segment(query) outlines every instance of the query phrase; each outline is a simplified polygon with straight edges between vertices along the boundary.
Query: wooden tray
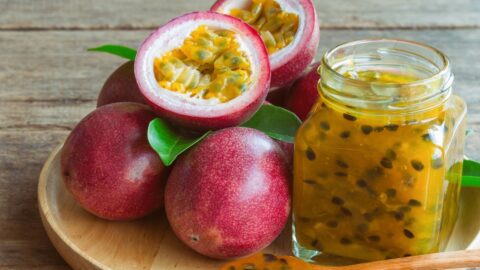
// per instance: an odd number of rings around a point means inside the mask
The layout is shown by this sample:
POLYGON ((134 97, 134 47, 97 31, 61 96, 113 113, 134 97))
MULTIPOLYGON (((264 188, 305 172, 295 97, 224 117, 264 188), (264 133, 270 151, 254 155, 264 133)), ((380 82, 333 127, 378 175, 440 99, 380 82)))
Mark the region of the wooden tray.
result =
MULTIPOLYGON (((62 146, 58 146, 51 154, 44 166, 39 179, 38 190, 39 209, 43 224, 50 239, 55 247, 71 267, 75 269, 170 269, 184 270, 197 269, 218 269, 224 262, 213 260, 197 254, 181 243, 175 236, 169 227, 163 212, 159 212, 140 220, 132 222, 112 222, 99 219, 83 210, 73 199, 66 190, 61 178, 59 152, 62 146)), ((450 250, 480 248, 480 189, 464 188, 462 192, 460 218, 456 225, 455 231, 449 246, 450 250)), ((288 228, 267 250, 276 254, 290 254, 290 232, 288 228)))

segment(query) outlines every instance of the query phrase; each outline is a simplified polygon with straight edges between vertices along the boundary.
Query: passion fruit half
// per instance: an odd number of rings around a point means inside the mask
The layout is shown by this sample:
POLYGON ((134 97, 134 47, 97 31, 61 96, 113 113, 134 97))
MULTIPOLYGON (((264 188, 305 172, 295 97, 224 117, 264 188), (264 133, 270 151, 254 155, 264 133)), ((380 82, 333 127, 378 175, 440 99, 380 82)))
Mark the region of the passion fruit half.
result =
POLYGON ((218 0, 211 8, 211 10, 237 17, 253 26, 260 34, 268 50, 272 72, 272 76, 271 89, 274 90, 280 87, 285 87, 298 78, 315 57, 319 41, 320 34, 319 23, 314 6, 311 0, 218 0))
POLYGON ((217 129, 238 125, 250 118, 263 103, 267 94, 270 83, 270 66, 267 51, 259 34, 247 24, 233 17, 213 12, 194 12, 176 18, 162 26, 150 35, 139 48, 135 63, 135 76, 141 92, 146 100, 157 113, 168 120, 187 128, 199 130, 217 129))

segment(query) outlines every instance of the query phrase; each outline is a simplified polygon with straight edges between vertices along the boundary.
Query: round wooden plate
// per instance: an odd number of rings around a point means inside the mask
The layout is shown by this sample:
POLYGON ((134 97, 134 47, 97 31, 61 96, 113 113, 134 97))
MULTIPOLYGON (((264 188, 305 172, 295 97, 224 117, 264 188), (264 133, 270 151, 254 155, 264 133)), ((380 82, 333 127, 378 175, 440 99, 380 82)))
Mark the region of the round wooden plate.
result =
MULTIPOLYGON (((137 221, 127 222, 113 222, 100 219, 83 210, 73 199, 65 188, 61 178, 59 153, 61 145, 53 151, 43 167, 39 180, 38 189, 39 210, 44 226, 51 241, 58 251, 73 269, 160 269, 164 270, 173 269, 181 270, 200 269, 218 269, 224 262, 207 258, 192 251, 178 240, 170 229, 163 212, 158 212, 146 218, 137 221)), ((450 250, 480 248, 480 189, 464 188, 462 192, 460 218, 456 225, 455 231, 449 246, 450 250)), ((283 255, 290 254, 290 232, 288 228, 266 251, 283 255)))

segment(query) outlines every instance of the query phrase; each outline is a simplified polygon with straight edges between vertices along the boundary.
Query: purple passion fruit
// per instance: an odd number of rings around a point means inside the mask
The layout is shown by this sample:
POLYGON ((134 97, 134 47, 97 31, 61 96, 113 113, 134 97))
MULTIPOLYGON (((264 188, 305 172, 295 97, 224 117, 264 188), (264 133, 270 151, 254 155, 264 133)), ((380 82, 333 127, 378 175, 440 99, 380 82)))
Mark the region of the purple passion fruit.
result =
POLYGON ((270 83, 270 68, 267 51, 258 33, 247 24, 230 16, 212 12, 193 12, 179 17, 163 25, 148 37, 140 47, 135 62, 135 75, 142 94, 153 109, 164 118, 183 127, 199 130, 218 129, 238 125, 250 118, 265 100, 270 83))
POLYGON ((187 245, 196 251, 209 257, 225 259, 244 256, 257 252, 271 243, 281 232, 288 218, 290 209, 289 172, 283 152, 273 140, 261 132, 251 128, 233 127, 214 132, 194 147, 177 161, 171 173, 166 186, 165 207, 168 219, 175 234, 187 245))
POLYGON ((317 71, 320 64, 319 62, 312 64, 305 74, 296 81, 290 90, 286 98, 285 107, 289 110, 293 112, 303 121, 305 121, 310 111, 313 107, 319 97, 317 87, 320 76, 317 71))
POLYGON ((112 73, 104 84, 102 89, 98 97, 97 102, 97 107, 99 107, 108 104, 120 102, 134 102, 146 104, 142 94, 141 94, 136 81, 134 71, 134 67, 133 60, 125 63, 112 73))
POLYGON ((99 217, 111 220, 130 220, 145 216, 163 205, 164 186, 168 173, 158 155, 150 146, 147 140, 147 129, 150 121, 156 117, 154 113, 146 105, 126 102, 107 105, 98 108, 85 117, 74 129, 66 140, 61 153, 61 165, 63 179, 67 188, 74 198, 83 208, 99 217))

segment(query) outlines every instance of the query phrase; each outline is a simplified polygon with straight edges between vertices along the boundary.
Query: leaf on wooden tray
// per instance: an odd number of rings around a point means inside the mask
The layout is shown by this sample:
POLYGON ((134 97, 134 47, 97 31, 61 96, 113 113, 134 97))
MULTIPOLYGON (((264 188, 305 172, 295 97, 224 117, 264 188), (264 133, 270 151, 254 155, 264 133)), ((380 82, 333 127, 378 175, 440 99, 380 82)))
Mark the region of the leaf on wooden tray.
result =
POLYGON ((161 159, 165 166, 170 166, 175 160, 179 155, 206 137, 211 131, 207 132, 202 135, 198 137, 188 137, 178 132, 174 129, 166 122, 160 118, 156 118, 150 122, 148 129, 148 139, 149 143, 154 150, 158 153, 161 159))
POLYGON ((122 57, 133 61, 135 59, 137 51, 136 50, 122 45, 107 44, 94 48, 89 48, 88 51, 92 51, 101 52, 107 53, 122 57))

